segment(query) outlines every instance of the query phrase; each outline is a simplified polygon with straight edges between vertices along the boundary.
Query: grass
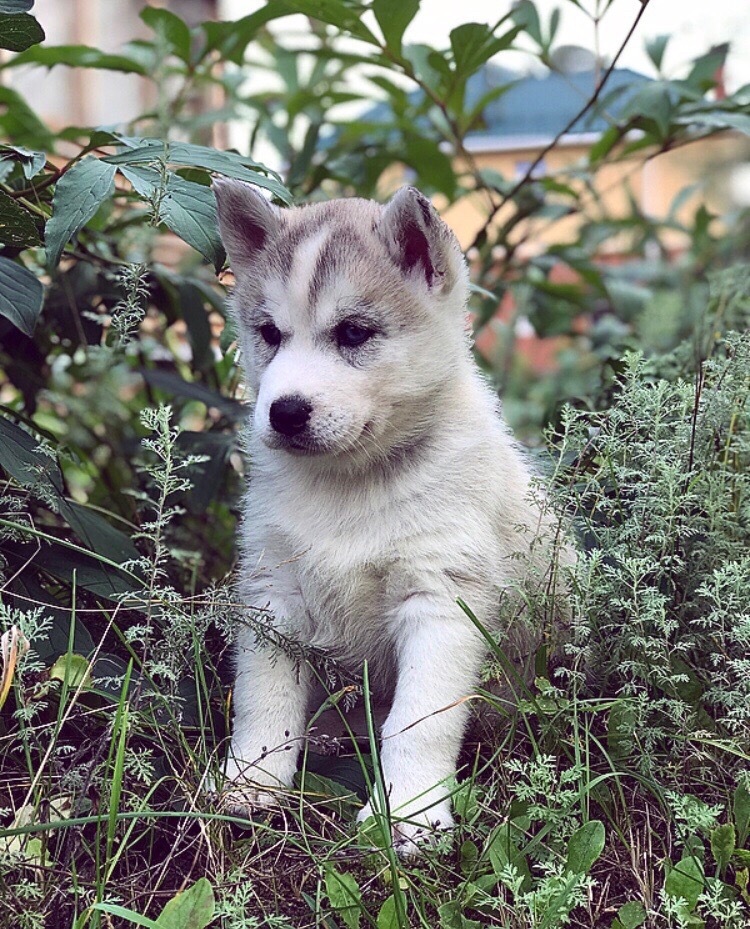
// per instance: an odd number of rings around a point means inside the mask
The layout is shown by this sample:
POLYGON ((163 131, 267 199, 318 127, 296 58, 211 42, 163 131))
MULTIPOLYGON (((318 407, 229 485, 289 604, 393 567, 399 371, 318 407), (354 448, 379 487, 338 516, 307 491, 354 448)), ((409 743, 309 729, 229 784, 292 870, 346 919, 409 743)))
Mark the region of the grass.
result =
MULTIPOLYGON (((9 929, 93 929, 137 925, 184 929, 272 927, 437 927, 441 929, 593 927, 743 927, 750 918, 750 682, 748 671, 750 564, 750 339, 745 335, 713 335, 658 361, 629 356, 622 365, 619 385, 603 413, 568 410, 554 439, 558 458, 550 482, 559 505, 576 522, 582 555, 570 579, 577 620, 560 667, 552 675, 544 668, 511 717, 494 707, 491 689, 476 696, 477 723, 467 738, 454 795, 457 828, 415 860, 399 860, 389 845, 390 817, 372 720, 369 743, 331 755, 305 754, 299 785, 278 810, 243 822, 212 802, 205 778, 221 764, 230 714, 226 649, 240 612, 225 586, 196 588, 193 556, 179 545, 189 474, 202 462, 184 455, 168 409, 149 412, 141 522, 123 569, 107 554, 114 541, 90 514, 87 526, 104 548, 96 557, 56 533, 54 458, 38 451, 30 432, 12 433, 31 468, 10 473, 5 489, 9 516, 3 523, 8 565, 27 585, 0 607, 6 701, 0 716, 0 925, 9 929), (77 567, 67 588, 49 559, 43 585, 34 566, 62 546, 77 567), (378 799, 376 820, 357 830, 354 819, 369 785, 378 799)), ((502 643, 492 642, 492 663, 503 664, 502 643)), ((349 681, 330 701, 352 694, 349 681)), ((263 630, 267 617, 245 617, 263 630)))
MULTIPOLYGON (((211 892, 213 922, 182 925, 261 926, 560 926, 614 926, 617 912, 647 915, 642 925, 696 925, 665 920, 652 915, 664 911, 664 862, 680 862, 683 849, 706 845, 724 811, 698 825, 695 810, 685 817, 690 828, 681 839, 675 831, 675 815, 661 783, 638 772, 610 728, 615 700, 570 698, 545 683, 542 695, 526 703, 494 747, 469 740, 464 753, 464 776, 455 795, 458 829, 417 862, 400 862, 382 840, 382 829, 358 836, 351 821, 357 806, 348 790, 317 775, 279 811, 249 824, 210 810, 199 789, 202 734, 161 715, 158 700, 153 711, 139 712, 127 698, 130 682, 126 677, 118 700, 91 689, 61 688, 53 728, 40 721, 26 726, 27 764, 13 764, 12 752, 4 752, 4 794, 26 800, 15 816, 15 827, 4 831, 3 919, 6 926, 125 926, 143 916, 156 920, 168 902, 206 878, 211 892), (48 766, 39 766, 32 746, 43 746, 50 737, 48 766), (91 810, 82 816, 86 796, 91 810)), ((715 800, 729 787, 718 779, 707 787, 715 800)), ((705 740, 703 761, 717 758, 716 745, 705 740)), ((706 925, 743 926, 740 916, 706 925)), ((742 870, 736 864, 723 875, 736 880, 742 870)), ((49 711, 59 695, 48 694, 49 711)))

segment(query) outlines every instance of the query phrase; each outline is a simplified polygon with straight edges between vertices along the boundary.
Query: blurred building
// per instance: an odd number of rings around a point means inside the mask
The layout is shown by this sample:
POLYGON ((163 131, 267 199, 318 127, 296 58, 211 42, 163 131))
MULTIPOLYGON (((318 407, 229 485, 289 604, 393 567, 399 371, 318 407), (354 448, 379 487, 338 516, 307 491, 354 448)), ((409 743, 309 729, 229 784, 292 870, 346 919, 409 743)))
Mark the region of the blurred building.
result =
MULTIPOLYGON (((50 71, 39 67, 23 67, 4 72, 0 80, 18 90, 47 124, 56 129, 68 126, 95 126, 122 125, 146 111, 153 102, 153 87, 137 75, 79 67, 71 68, 59 65, 50 71)), ((138 15, 146 4, 144 0, 35 0, 31 12, 45 30, 47 45, 83 45, 115 54, 129 42, 151 34, 138 15)), ((150 0, 148 5, 166 8, 177 14, 190 25, 219 17, 220 0, 150 0)))
MULTIPOLYGON (((465 147, 473 170, 495 172, 507 181, 521 180, 530 174, 535 179, 558 177, 580 193, 582 212, 577 215, 529 220, 516 226, 509 238, 527 255, 541 251, 550 244, 574 239, 582 218, 615 220, 632 214, 633 202, 644 215, 660 222, 672 217, 676 224, 689 221, 700 203, 716 214, 727 213, 741 195, 734 172, 750 159, 750 143, 739 133, 722 133, 670 151, 639 150, 598 169, 591 187, 583 178, 592 147, 606 131, 632 113, 640 92, 654 81, 629 69, 616 69, 610 74, 596 104, 580 118, 575 117, 596 92, 604 73, 586 50, 569 47, 561 50, 559 70, 540 75, 517 75, 490 64, 475 76, 470 94, 476 100, 496 87, 509 88, 483 109, 483 128, 467 136, 465 147)), ((486 198, 479 194, 465 199, 445 210, 446 219, 456 230, 464 248, 470 244, 486 220, 486 198)), ((667 231, 663 242, 668 250, 680 251, 686 238, 676 229, 667 231)), ((627 251, 627 241, 613 236, 602 245, 603 255, 627 251)), ((638 137, 632 133, 613 146, 614 155, 638 137)), ((514 207, 509 206, 497 215, 495 222, 502 226, 514 207)), ((720 82, 715 93, 722 93, 720 82)), ((547 197, 554 203, 554 192, 547 197)))
MULTIPOLYGON (((614 69, 598 102, 582 119, 573 119, 601 82, 602 70, 589 51, 568 45, 555 52, 555 70, 542 75, 519 75, 489 63, 469 81, 469 106, 490 91, 507 85, 507 90, 489 101, 482 112, 482 129, 469 135, 465 144, 473 168, 497 173, 507 181, 523 178, 532 166, 534 178, 551 177, 585 166, 592 143, 619 117, 637 91, 651 79, 630 69, 614 69), (538 158, 555 138, 555 147, 538 158)), ((570 181, 581 188, 585 216, 617 218, 629 214, 631 198, 646 215, 663 221, 677 205, 675 219, 687 219, 701 201, 718 214, 741 201, 750 201, 750 153, 746 136, 727 133, 649 159, 641 153, 599 169, 593 190, 585 191, 583 181, 570 181), (676 205, 676 198, 689 187, 693 191, 676 205)), ((50 70, 36 66, 25 66, 1 72, 0 80, 18 90, 47 124, 57 129, 69 126, 124 126, 155 104, 155 83, 137 75, 84 67, 56 66, 50 70)), ((46 31, 46 45, 86 45, 115 55, 130 42, 152 35, 139 16, 146 0, 36 0, 32 11, 46 31)), ((553 241, 562 242, 574 236, 581 217, 571 216, 549 221, 530 220, 515 227, 513 234, 524 241, 519 252, 540 250, 553 241)), ((172 10, 190 25, 213 19, 242 15, 239 0, 150 0, 148 5, 172 10)), ((486 220, 486 197, 469 197, 443 211, 466 247, 486 220)), ((230 127, 217 123, 202 141, 228 148, 230 127)), ((602 249, 617 252, 621 244, 611 238, 602 249)), ((209 109, 220 109, 220 99, 201 101, 209 109)), ((669 245, 678 250, 683 242, 675 231, 669 245)), ((495 222, 504 223, 512 208, 500 211, 495 222)), ((372 114, 383 113, 382 105, 373 107, 372 114)))

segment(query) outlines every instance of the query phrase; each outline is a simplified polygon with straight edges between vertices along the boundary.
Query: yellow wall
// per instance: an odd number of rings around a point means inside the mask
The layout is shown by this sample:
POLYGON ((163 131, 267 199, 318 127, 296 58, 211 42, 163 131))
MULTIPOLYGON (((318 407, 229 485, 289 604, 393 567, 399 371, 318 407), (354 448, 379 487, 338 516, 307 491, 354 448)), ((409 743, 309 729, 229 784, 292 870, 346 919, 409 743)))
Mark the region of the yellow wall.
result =
MULTIPOLYGON (((679 221, 689 223, 698 205, 704 203, 712 212, 722 213, 731 205, 727 181, 727 167, 749 157, 750 143, 743 137, 727 133, 720 136, 699 140, 674 151, 660 154, 647 159, 643 153, 603 166, 596 174, 593 192, 586 189, 580 180, 564 178, 579 193, 581 213, 588 218, 620 218, 630 214, 630 197, 635 201, 643 212, 657 220, 666 219, 678 194, 686 188, 696 184, 696 191, 681 204, 676 215, 679 221)), ((544 218, 521 222, 508 237, 522 254, 532 255, 539 252, 552 243, 569 241, 574 238, 581 221, 581 214, 559 218, 544 218)), ((488 212, 486 192, 477 192, 448 207, 442 214, 456 232, 462 247, 467 248, 484 224, 488 212)), ((517 180, 525 167, 536 158, 539 150, 529 148, 510 151, 474 154, 476 168, 496 170, 507 180, 517 180)), ((559 146, 545 156, 545 174, 557 177, 587 162, 588 146, 576 145, 559 146)), ((677 250, 685 245, 685 237, 677 230, 665 233, 664 245, 677 250)), ((627 236, 608 241, 604 251, 622 252, 628 249, 627 236)), ((513 214, 513 206, 506 206, 497 214, 493 225, 498 228, 513 214)))

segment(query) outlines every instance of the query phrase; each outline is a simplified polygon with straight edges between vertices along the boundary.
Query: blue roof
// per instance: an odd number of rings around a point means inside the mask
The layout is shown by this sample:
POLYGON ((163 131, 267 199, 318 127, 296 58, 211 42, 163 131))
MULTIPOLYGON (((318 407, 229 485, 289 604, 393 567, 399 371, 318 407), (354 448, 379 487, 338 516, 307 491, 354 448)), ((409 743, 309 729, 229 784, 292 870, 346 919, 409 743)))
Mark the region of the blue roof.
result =
MULTIPOLYGON (((550 71, 541 76, 525 75, 491 64, 487 64, 467 80, 465 104, 467 110, 472 110, 484 96, 496 89, 505 88, 486 103, 474 130, 467 134, 466 139, 480 144, 484 138, 490 147, 504 143, 510 147, 542 144, 557 137, 592 97, 604 72, 600 70, 585 70, 562 73, 550 71)), ((612 70, 598 100, 568 131, 568 136, 589 133, 600 134, 621 117, 622 112, 637 92, 653 80, 635 71, 623 68, 612 70)), ((373 126, 384 125, 396 142, 398 129, 393 124, 395 115, 388 101, 381 101, 370 106, 360 117, 373 126)), ((431 134, 430 119, 424 112, 411 120, 410 129, 431 134)), ((425 102, 424 92, 419 88, 407 94, 411 104, 418 107, 425 102)), ((322 147, 327 147, 333 138, 346 131, 346 126, 342 126, 321 140, 322 147)), ((360 142, 368 140, 370 133, 357 126, 357 137, 360 142)))
MULTIPOLYGON (((603 72, 590 70, 562 74, 551 71, 543 76, 522 76, 494 65, 487 65, 469 79, 467 86, 467 107, 473 106, 486 94, 495 88, 510 85, 506 91, 488 103, 483 112, 483 128, 469 133, 469 138, 478 139, 485 137, 554 137, 563 130, 593 95, 603 72)), ((600 98, 592 109, 573 125, 569 134, 600 133, 608 128, 636 92, 652 79, 629 69, 615 69, 609 76, 600 98)))

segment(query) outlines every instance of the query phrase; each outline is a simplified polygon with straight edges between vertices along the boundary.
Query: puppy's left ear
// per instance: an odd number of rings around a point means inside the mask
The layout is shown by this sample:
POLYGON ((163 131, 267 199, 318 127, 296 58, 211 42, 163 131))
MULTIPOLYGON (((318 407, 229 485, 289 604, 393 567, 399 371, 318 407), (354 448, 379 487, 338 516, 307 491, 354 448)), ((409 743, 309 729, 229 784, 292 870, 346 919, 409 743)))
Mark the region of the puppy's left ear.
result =
POLYGON ((378 230, 393 260, 405 276, 414 276, 424 280, 429 289, 450 290, 454 279, 452 268, 453 262, 460 259, 460 250, 453 234, 439 216, 428 199, 413 187, 404 187, 399 190, 385 207, 378 225, 378 230))

